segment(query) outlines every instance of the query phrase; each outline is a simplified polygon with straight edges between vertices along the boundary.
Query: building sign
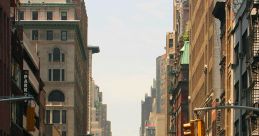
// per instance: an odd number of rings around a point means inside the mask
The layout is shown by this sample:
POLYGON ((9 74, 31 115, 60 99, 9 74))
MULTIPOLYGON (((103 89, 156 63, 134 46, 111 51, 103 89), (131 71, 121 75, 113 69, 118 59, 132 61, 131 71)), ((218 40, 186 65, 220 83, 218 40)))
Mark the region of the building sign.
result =
POLYGON ((217 110, 217 114, 216 125, 217 132, 218 134, 221 130, 221 110, 217 110))
POLYGON ((216 124, 216 128, 217 134, 219 134, 221 130, 221 110, 218 109, 217 112, 216 124))
POLYGON ((23 70, 23 90, 24 96, 28 96, 28 85, 29 75, 29 71, 27 70, 23 70))

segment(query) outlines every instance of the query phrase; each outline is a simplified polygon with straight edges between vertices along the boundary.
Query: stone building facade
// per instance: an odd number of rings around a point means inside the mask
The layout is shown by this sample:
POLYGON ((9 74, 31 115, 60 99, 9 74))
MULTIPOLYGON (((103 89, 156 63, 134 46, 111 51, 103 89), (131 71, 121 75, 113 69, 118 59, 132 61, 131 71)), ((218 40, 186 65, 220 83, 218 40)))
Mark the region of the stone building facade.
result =
POLYGON ((214 18, 212 14, 214 3, 216 1, 206 1, 199 0, 195 1, 190 1, 190 47, 189 80, 189 89, 190 103, 189 107, 190 119, 200 118, 204 120, 205 126, 206 134, 210 135, 215 134, 216 123, 216 115, 215 111, 202 112, 197 115, 194 114, 193 109, 197 107, 210 107, 216 103, 217 103, 220 98, 220 95, 222 91, 220 83, 220 64, 219 66, 220 58, 220 35, 219 31, 220 26, 220 22, 214 18))
POLYGON ((78 1, 57 0, 51 1, 45 0, 40 2, 38 1, 32 1, 22 0, 19 12, 20 23, 24 26, 24 31, 33 46, 35 46, 40 58, 41 77, 45 85, 44 89, 46 92, 46 103, 45 124, 51 124, 56 127, 62 136, 70 136, 86 134, 87 124, 87 102, 88 80, 87 37, 87 15, 84 6, 84 2, 78 1))

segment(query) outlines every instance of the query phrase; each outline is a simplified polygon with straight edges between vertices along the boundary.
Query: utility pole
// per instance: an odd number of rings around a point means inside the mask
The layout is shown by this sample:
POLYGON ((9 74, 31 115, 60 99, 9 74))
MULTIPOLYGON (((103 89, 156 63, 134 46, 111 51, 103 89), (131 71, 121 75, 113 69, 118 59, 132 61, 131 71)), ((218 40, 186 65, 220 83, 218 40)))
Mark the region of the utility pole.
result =
POLYGON ((255 111, 259 112, 259 108, 246 106, 232 105, 223 105, 225 106, 221 106, 209 107, 196 108, 195 107, 193 111, 196 113, 199 111, 207 111, 221 109, 242 109, 246 110, 255 111))
POLYGON ((17 101, 30 100, 35 99, 31 96, 1 96, 0 98, 0 102, 8 102, 17 101))
MULTIPOLYGON (((255 111, 259 112, 259 108, 246 106, 232 105, 226 105, 224 106, 207 107, 199 108, 194 108, 194 110, 193 110, 196 115, 198 111, 207 111, 221 109, 240 109, 238 110, 242 111, 242 109, 245 110, 255 111)), ((241 123, 241 125, 239 124, 240 129, 241 129, 242 125, 241 123)), ((240 134, 242 133, 239 133, 239 136, 241 136, 240 134)), ((242 130, 239 130, 239 132, 242 131, 242 130)))

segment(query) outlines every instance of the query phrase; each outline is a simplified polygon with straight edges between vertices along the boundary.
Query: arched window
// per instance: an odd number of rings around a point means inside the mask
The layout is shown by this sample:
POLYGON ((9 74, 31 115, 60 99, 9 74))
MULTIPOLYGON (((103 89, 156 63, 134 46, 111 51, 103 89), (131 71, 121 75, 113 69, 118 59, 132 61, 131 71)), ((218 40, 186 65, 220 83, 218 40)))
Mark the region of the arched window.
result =
POLYGON ((65 98, 63 92, 62 92, 58 90, 54 90, 49 94, 48 99, 48 101, 53 102, 64 102, 65 100, 65 98))
POLYGON ((60 49, 58 48, 54 48, 53 51, 53 61, 60 61, 60 49))

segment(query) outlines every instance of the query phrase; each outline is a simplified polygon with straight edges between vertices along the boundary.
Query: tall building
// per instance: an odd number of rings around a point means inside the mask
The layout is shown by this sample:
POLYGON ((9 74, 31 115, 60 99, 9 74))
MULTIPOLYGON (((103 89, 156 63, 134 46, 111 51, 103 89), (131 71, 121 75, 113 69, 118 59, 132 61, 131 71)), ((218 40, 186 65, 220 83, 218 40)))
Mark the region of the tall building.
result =
POLYGON ((167 117, 168 107, 167 103, 168 99, 168 89, 167 82, 168 84, 167 77, 167 57, 165 53, 164 55, 162 55, 159 62, 160 62, 159 71, 159 79, 155 79, 160 83, 157 87, 158 88, 159 86, 159 94, 158 98, 160 101, 159 103, 160 111, 156 118, 157 118, 156 121, 157 127, 159 127, 156 131, 157 134, 158 132, 160 136, 166 136, 167 134, 167 126, 168 122, 167 117))
MULTIPOLYGON (((10 15, 10 7, 11 1, 9 0, 3 0, 0 3, 0 51, 0 96, 11 96, 11 73, 11 47, 15 47, 17 45, 11 46, 11 30, 10 26, 11 22, 9 21, 10 15)), ((10 119, 11 115, 11 108, 10 103, 4 103, 0 102, 0 119, 2 123, 0 123, 0 135, 10 135, 10 127, 11 123, 10 119)))
POLYGON ((88 110, 87 115, 87 133, 90 133, 91 127, 91 119, 93 103, 93 99, 92 97, 94 92, 95 86, 95 85, 92 74, 92 60, 93 54, 101 52, 100 51, 100 50, 98 46, 89 46, 88 49, 88 69, 89 67, 88 74, 89 86, 88 86, 89 88, 87 92, 87 112, 88 110))
MULTIPOLYGON (((233 28, 232 22, 234 17, 234 13, 231 4, 232 6, 232 0, 227 0, 226 2, 222 2, 222 1, 215 2, 213 12, 212 12, 215 17, 215 18, 219 19, 221 23, 220 31, 221 37, 220 35, 221 43, 221 55, 220 66, 221 79, 222 93, 220 96, 219 103, 217 104, 224 105, 228 102, 230 104, 233 100, 233 87, 234 89, 233 80, 233 73, 233 68, 228 66, 228 64, 232 64, 233 62, 233 52, 232 45, 233 41, 232 38, 232 34, 230 30, 233 28)), ((216 127, 217 135, 233 135, 233 131, 234 125, 233 121, 234 117, 234 110, 232 109, 227 109, 223 110, 217 110, 217 114, 216 127)))
POLYGON ((31 135, 36 136, 44 134, 44 126, 42 118, 44 115, 44 99, 42 99, 44 96, 43 84, 39 75, 39 63, 37 54, 34 54, 30 51, 34 49, 30 45, 30 43, 26 40, 26 36, 23 36, 23 30, 18 21, 16 21, 17 15, 17 11, 18 1, 14 0, 8 1, 5 0, 0 2, 0 43, 0 70, 0 81, 1 79, 0 88, 0 94, 1 98, 0 107, 1 120, 0 129, 0 135, 31 135), (14 98, 23 99, 28 96, 32 96, 34 100, 26 100, 14 101, 14 98))
POLYGON ((168 109, 171 109, 172 108, 169 102, 170 98, 170 93, 169 95, 170 90, 172 90, 173 81, 174 79, 172 75, 172 71, 174 66, 176 65, 176 61, 173 59, 177 56, 176 53, 177 48, 175 42, 176 42, 175 35, 176 37, 175 32, 168 32, 166 35, 166 52, 165 57, 166 55, 165 63, 166 67, 165 72, 166 72, 165 77, 166 75, 165 83, 166 89, 165 93, 166 97, 166 111, 162 112, 166 115, 166 131, 165 129, 166 135, 169 132, 170 128, 170 122, 171 118, 169 114, 167 114, 171 111, 168 109))
MULTIPOLYGON (((259 87, 258 80, 258 46, 258 29, 259 31, 258 24, 258 15, 259 1, 250 1, 246 0, 238 3, 234 3, 233 11, 235 15, 233 19, 233 27, 232 31, 233 41, 232 45, 233 57, 234 58, 233 63, 233 71, 234 75, 233 90, 233 103, 237 104, 241 106, 246 106, 258 108, 259 96, 258 85, 259 87)), ((233 135, 259 135, 258 129, 259 131, 258 122, 259 118, 256 112, 246 110, 236 109, 234 112, 234 120, 233 125, 234 123, 233 131, 234 129, 233 135)))
POLYGON ((93 81, 92 83, 92 88, 90 89, 91 93, 91 99, 90 103, 91 107, 91 112, 90 116, 91 122, 90 129, 89 133, 93 135, 104 136, 109 136, 112 134, 111 129, 111 122, 107 120, 107 104, 103 104, 102 98, 103 100, 103 94, 100 90, 99 86, 95 85, 93 81))
POLYGON ((189 106, 190 110, 190 119, 194 119, 199 118, 204 120, 205 126, 206 134, 215 134, 216 129, 216 115, 215 111, 202 112, 198 112, 198 114, 194 114, 193 109, 197 107, 210 107, 219 101, 222 91, 220 83, 220 64, 219 66, 220 58, 220 35, 219 30, 220 26, 220 22, 214 18, 212 14, 214 3, 216 1, 208 1, 198 0, 196 1, 189 1, 190 5, 190 51, 189 74, 189 91, 190 101, 189 106))
POLYGON ((174 135, 183 135, 183 124, 188 122, 189 118, 188 99, 189 91, 188 93, 189 79, 189 0, 182 1, 178 1, 174 0, 174 23, 173 21, 174 33, 167 33, 167 46, 166 50, 168 59, 168 93, 169 91, 168 100, 168 123, 167 127, 169 136, 174 135))
MULTIPOLYGON (((143 136, 154 135, 165 136, 166 134, 166 114, 163 112, 159 112, 157 111, 158 107, 157 102, 158 97, 157 96, 157 84, 156 80, 153 80, 153 84, 150 89, 151 96, 150 94, 150 96, 146 94, 145 96, 145 100, 143 102, 142 100, 141 111, 141 120, 143 124, 141 124, 140 131, 140 135, 143 136)), ((158 99, 163 100, 165 99, 160 99, 160 98, 158 99)), ((160 107, 162 106, 160 105, 159 105, 160 107)), ((163 71, 162 73, 164 73, 163 71)))
POLYGON ((99 96, 100 90, 99 92, 99 87, 92 82, 91 97, 91 103, 90 101, 91 109, 91 113, 90 117, 91 121, 90 133, 96 135, 102 135, 102 130, 100 122, 100 108, 102 101, 102 100, 99 96))
MULTIPOLYGON (((213 13, 215 17, 221 21, 221 30, 222 38, 221 36, 222 49, 221 53, 222 57, 221 64, 222 79, 222 83, 224 86, 224 92, 222 95, 222 101, 229 105, 236 105, 248 107, 253 108, 258 108, 259 91, 258 90, 258 21, 258 12, 259 4, 257 0, 251 1, 238 1, 228 0, 225 2, 216 2, 213 13)), ((222 126, 217 127, 218 134, 223 135, 259 135, 259 131, 258 122, 259 118, 257 112, 251 110, 241 109, 233 108, 235 109, 227 109, 223 112, 222 117, 222 126)))
POLYGON ((148 122, 150 113, 152 110, 152 97, 151 97, 146 94, 145 96, 145 100, 141 102, 141 130, 142 136, 144 136, 145 128, 145 124, 148 122))
MULTIPOLYGON (((45 115, 45 91, 43 90, 43 86, 44 84, 40 77, 40 62, 39 57, 36 51, 36 47, 31 44, 29 40, 26 36, 27 35, 23 34, 23 70, 22 79, 24 80, 22 85, 24 90, 23 91, 24 95, 27 96, 32 95, 34 98, 34 100, 25 102, 25 104, 19 104, 13 103, 12 106, 12 111, 16 111, 17 115, 23 116, 21 115, 25 113, 20 112, 22 107, 26 106, 26 117, 23 117, 23 124, 27 124, 22 126, 24 127, 22 128, 27 129, 27 132, 23 132, 23 135, 41 136, 45 135, 44 115, 45 115), (34 111, 35 116, 30 116, 28 112, 28 110, 32 110, 33 113, 34 111), (26 85, 28 90, 26 92, 26 85), (29 123, 31 123, 31 127, 30 125, 29 123)), ((17 117, 12 117, 12 119, 16 119, 18 121, 12 121, 18 123, 22 118, 22 117, 18 119, 17 117)), ((12 134, 15 135, 19 135, 22 133, 15 133, 17 134, 12 134)), ((25 130, 21 130, 21 132, 23 131, 25 130)))
MULTIPOLYGON (((20 25, 21 23, 23 25, 25 34, 29 38, 30 42, 36 49, 39 53, 40 59, 40 66, 41 68, 40 75, 45 85, 44 89, 46 92, 46 107, 45 124, 51 124, 57 128, 62 136, 67 136, 82 135, 86 134, 87 124, 87 104, 88 76, 87 41, 87 15, 85 9, 84 1, 53 0, 33 1, 21 0, 19 12, 20 25)), ((46 135, 50 135, 47 132, 46 135)))
POLYGON ((106 121, 106 134, 103 135, 107 136, 112 136, 111 127, 111 121, 106 121))

